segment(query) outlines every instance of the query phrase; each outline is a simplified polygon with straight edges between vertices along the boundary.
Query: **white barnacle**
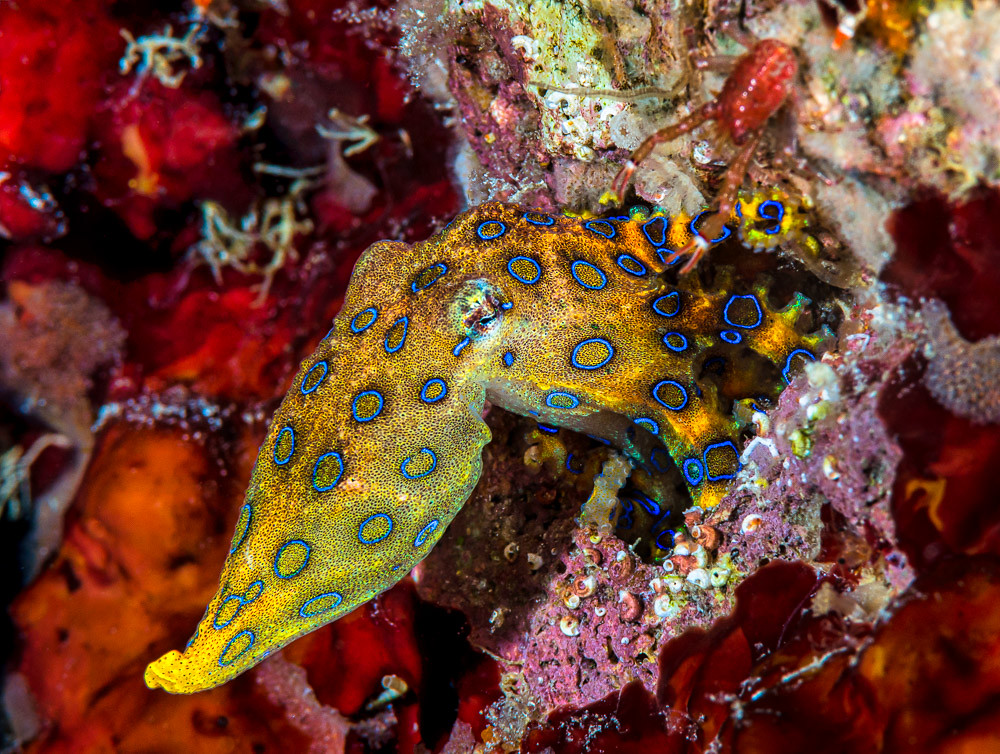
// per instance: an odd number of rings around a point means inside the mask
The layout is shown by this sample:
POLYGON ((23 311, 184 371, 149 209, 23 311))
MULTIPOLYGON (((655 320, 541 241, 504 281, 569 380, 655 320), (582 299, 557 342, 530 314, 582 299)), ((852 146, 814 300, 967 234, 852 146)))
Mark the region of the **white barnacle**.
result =
POLYGON ((758 514, 750 514, 745 517, 741 523, 741 532, 744 534, 752 533, 759 529, 763 522, 762 516, 758 514))
POLYGON ((654 600, 653 607, 653 611, 656 616, 661 619, 671 619, 677 616, 681 612, 681 607, 674 602, 669 594, 664 594, 659 596, 654 600))
POLYGON ((543 100, 545 107, 549 109, 558 111, 563 110, 569 111, 578 109, 578 104, 579 98, 574 95, 566 94, 560 91, 554 89, 550 89, 543 100))
POLYGON ((511 38, 511 43, 514 50, 518 51, 526 61, 533 62, 539 58, 541 54, 541 46, 539 42, 533 38, 527 35, 517 35, 511 38))
POLYGON ((664 582, 666 589, 669 593, 676 594, 680 593, 683 589, 684 583, 684 578, 679 575, 672 575, 664 579, 664 582))
POLYGON ((565 615, 560 619, 559 626, 562 633, 569 637, 575 637, 580 635, 579 621, 576 617, 569 615, 565 615))
POLYGON ((710 582, 713 588, 721 588, 727 584, 731 573, 730 569, 718 566, 711 569, 709 573, 710 578, 710 582))
POLYGON ((711 579, 707 571, 703 568, 698 568, 691 570, 687 576, 687 581, 702 589, 707 589, 711 584, 711 579))

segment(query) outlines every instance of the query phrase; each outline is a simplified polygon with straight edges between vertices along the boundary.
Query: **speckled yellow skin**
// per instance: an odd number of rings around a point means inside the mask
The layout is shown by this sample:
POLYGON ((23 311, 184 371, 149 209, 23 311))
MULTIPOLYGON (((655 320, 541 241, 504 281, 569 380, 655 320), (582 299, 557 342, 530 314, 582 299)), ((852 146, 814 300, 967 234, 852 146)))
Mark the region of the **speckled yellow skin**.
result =
POLYGON ((817 343, 793 329, 805 301, 799 297, 782 312, 769 311, 760 293, 715 296, 670 287, 658 276, 671 245, 687 239, 663 217, 587 221, 528 212, 522 208, 491 203, 461 215, 447 228, 421 244, 375 243, 358 262, 341 312, 327 337, 303 364, 275 417, 256 464, 218 590, 187 649, 167 653, 146 668, 145 683, 175 693, 191 693, 224 683, 299 636, 348 613, 403 578, 430 550, 474 489, 481 472, 481 452, 491 435, 481 416, 485 400, 551 425, 577 430, 609 440, 652 474, 669 466, 668 456, 682 469, 695 505, 715 506, 739 467, 736 423, 719 409, 714 390, 700 386, 697 377, 707 354, 735 356, 747 347, 766 357, 784 374, 817 343))

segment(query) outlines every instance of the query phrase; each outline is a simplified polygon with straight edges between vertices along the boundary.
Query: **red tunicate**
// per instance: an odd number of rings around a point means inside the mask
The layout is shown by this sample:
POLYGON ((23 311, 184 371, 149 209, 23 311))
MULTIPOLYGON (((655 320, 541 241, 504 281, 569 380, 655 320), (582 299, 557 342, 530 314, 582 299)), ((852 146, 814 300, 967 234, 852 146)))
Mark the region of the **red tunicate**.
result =
POLYGON ((891 604, 875 624, 846 620, 836 613, 810 616, 790 643, 753 669, 758 680, 741 694, 715 743, 717 752, 795 754, 802 752, 905 752, 909 754, 995 751, 1000 719, 995 701, 1000 690, 1000 675, 996 661, 1000 628, 1000 577, 995 560, 985 558, 944 561, 929 574, 919 579, 902 599, 891 604))
POLYGON ((920 379, 923 369, 922 357, 914 357, 900 370, 903 375, 884 391, 879 406, 879 413, 904 452, 893 487, 893 510, 897 523, 900 544, 918 570, 923 570, 943 556, 958 554, 1000 553, 1000 512, 996 505, 996 470, 1000 465, 1000 426, 975 423, 969 419, 954 415, 932 397, 920 379))
POLYGON ((894 212, 888 226, 896 243, 896 252, 880 278, 910 298, 931 297, 944 301, 959 332, 967 339, 974 341, 1000 332, 1000 249, 1000 191, 985 190, 964 203, 949 203, 942 195, 930 195, 894 212))
POLYGON ((175 208, 192 199, 218 201, 239 217, 255 195, 241 173, 238 124, 224 113, 222 101, 212 92, 193 90, 193 83, 187 81, 178 89, 165 87, 151 77, 138 83, 131 78, 121 81, 109 94, 105 109, 96 125, 100 147, 93 170, 98 198, 122 218, 136 237, 147 240, 160 230, 157 213, 165 208, 175 208))
POLYGON ((116 64, 124 47, 119 24, 110 15, 111 2, 103 0, 47 0, 42 3, 3 3, 0 7, 0 154, 7 160, 55 173, 70 170, 81 160, 91 134, 93 118, 102 95, 105 80, 117 75, 116 64))

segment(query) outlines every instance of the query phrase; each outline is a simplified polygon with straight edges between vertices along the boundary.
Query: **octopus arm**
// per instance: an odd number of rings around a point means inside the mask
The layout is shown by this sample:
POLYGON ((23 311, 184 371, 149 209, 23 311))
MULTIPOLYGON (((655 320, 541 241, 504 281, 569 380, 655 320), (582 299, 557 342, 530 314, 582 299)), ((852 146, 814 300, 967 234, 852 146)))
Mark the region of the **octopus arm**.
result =
MULTIPOLYGON (((173 693, 193 693, 226 683, 298 637, 347 614, 402 579, 428 553, 470 495, 481 474, 481 453, 491 434, 481 418, 485 391, 474 383, 452 384, 440 400, 424 406, 406 404, 407 394, 436 398, 424 383, 396 384, 393 391, 351 388, 354 395, 344 408, 335 399, 312 401, 294 386, 278 411, 260 453, 216 593, 190 642, 182 652, 170 651, 149 665, 145 674, 146 685, 173 693), (354 415, 354 432, 345 432, 324 413, 354 415)), ((335 368, 314 354, 295 380, 310 389, 309 371, 322 362, 345 386, 356 373, 355 365, 346 362, 335 368)))

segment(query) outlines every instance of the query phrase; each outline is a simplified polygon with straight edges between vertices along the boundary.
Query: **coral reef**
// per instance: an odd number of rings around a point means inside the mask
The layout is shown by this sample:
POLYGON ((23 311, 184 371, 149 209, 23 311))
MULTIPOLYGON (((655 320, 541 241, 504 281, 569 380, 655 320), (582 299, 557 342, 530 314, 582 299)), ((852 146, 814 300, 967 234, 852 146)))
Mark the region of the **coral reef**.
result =
MULTIPOLYGON (((608 752, 989 750, 996 747, 999 520, 992 473, 1000 458, 997 340, 1000 335, 1000 195, 996 151, 999 11, 991 4, 908 0, 664 3, 492 0, 185 0, 150 9, 109 0, 0 4, 0 470, 0 557, 6 570, 2 747, 34 753, 107 751, 608 752), (707 297, 753 292, 766 311, 797 310, 796 336, 831 328, 815 362, 774 363, 741 350, 728 368, 705 351, 690 363, 692 379, 739 451, 739 471, 707 502, 692 494, 681 465, 630 469, 643 454, 485 402, 478 414, 491 434, 480 481, 427 558, 396 586, 220 688, 178 698, 141 687, 144 665, 185 640, 212 598, 269 417, 342 308, 354 265, 364 249, 387 238, 396 263, 417 272, 439 261, 421 257, 457 213, 488 201, 518 203, 593 236, 590 227, 627 234, 660 217, 665 251, 690 243, 735 172, 729 132, 706 127, 655 148, 635 169, 631 210, 600 203, 643 139, 717 99, 730 74, 721 63, 763 40, 775 40, 795 58, 785 107, 766 119, 720 241, 687 277, 657 265, 657 285, 707 297)), ((467 295, 463 311, 475 333, 490 328, 491 297, 467 295)), ((617 275, 605 247, 589 247, 588 263, 617 275)), ((625 297, 589 317, 618 322, 625 297)))

